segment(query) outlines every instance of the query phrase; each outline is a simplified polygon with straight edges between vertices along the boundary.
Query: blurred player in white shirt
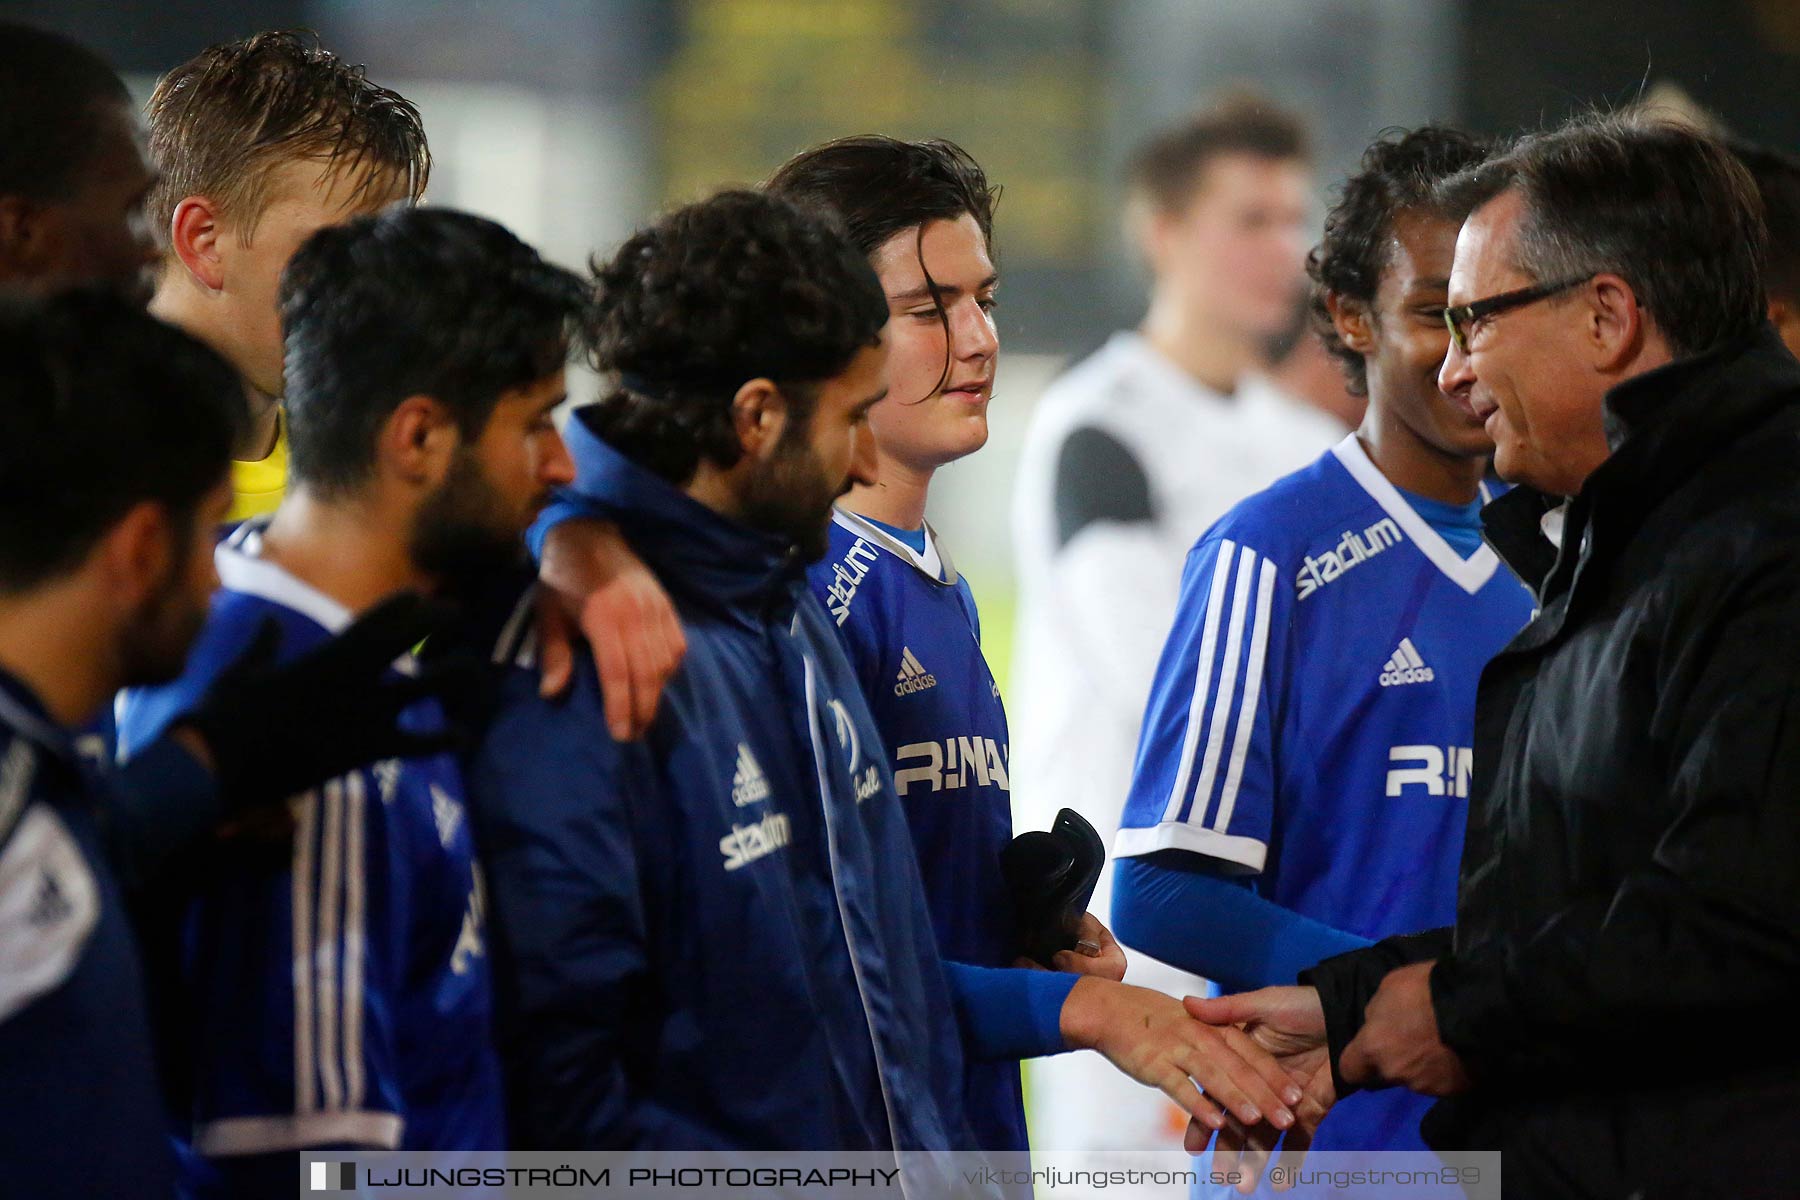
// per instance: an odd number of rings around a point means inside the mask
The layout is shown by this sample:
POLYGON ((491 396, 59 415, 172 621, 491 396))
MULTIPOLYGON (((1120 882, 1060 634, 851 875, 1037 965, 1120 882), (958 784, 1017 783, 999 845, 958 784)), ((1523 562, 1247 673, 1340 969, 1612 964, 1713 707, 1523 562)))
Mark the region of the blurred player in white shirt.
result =
MULTIPOLYGON (((1281 392, 1258 372, 1267 344, 1289 325, 1304 283, 1311 181, 1304 130, 1296 118, 1255 99, 1235 97, 1151 138, 1132 162, 1129 185, 1129 227, 1154 279, 1147 312, 1139 329, 1121 332, 1047 388, 1034 414, 1020 462, 1014 517, 1020 591, 1019 636, 1014 662, 1013 775, 1019 828, 1046 828, 1062 806, 1082 812, 1110 845, 1130 778, 1141 719, 1160 648, 1172 622, 1184 557, 1199 535, 1238 501, 1313 459, 1347 432, 1343 424, 1281 392)), ((1045 1150, 1179 1147, 1186 1119, 1173 1106, 1073 1057, 1028 1066, 1032 1144, 1045 1150)), ((1200 991, 1200 980, 1135 954, 1130 969, 1134 982, 1178 994, 1200 991)), ((1110 904, 1110 865, 1092 902, 1096 912, 1110 904)))

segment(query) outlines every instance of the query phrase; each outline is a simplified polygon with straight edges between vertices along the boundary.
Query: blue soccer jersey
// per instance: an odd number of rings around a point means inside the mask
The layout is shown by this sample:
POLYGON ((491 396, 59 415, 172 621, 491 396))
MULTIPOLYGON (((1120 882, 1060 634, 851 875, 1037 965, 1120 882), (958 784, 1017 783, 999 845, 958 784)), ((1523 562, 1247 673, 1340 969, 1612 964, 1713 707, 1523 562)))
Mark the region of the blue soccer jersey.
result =
MULTIPOLYGON (((1136 856, 1174 850, 1206 857, 1220 870, 1253 874, 1258 892, 1284 908, 1370 939, 1452 924, 1468 796, 1476 686, 1484 665, 1531 618, 1532 596, 1485 544, 1465 558, 1444 541, 1370 461, 1353 435, 1313 464, 1240 503, 1201 538, 1187 559, 1177 616, 1159 663, 1115 854, 1136 856)), ((1423 1149, 1417 1122, 1432 1100, 1395 1089, 1348 1096, 1326 1119, 1314 1144, 1319 1149, 1423 1149)))
MULTIPOLYGON (((841 508, 834 513, 829 553, 809 570, 809 583, 835 624, 885 743, 916 854, 938 943, 944 959, 984 966, 1009 966, 1016 956, 1011 908, 998 861, 1012 835, 1007 722, 998 689, 980 648, 979 620, 971 592, 928 526, 921 551, 880 526, 841 508)), ((983 1149, 1025 1149, 1026 1139, 1018 1063, 970 1060, 964 1094, 970 1123, 983 1149)))
MULTIPOLYGON (((482 893, 458 763, 451 755, 381 762, 347 774, 289 802, 295 825, 291 846, 250 839, 224 843, 212 854, 178 936, 183 958, 176 995, 159 998, 176 1017, 177 1079, 185 1081, 176 1132, 189 1192, 205 1196, 218 1186, 211 1160, 329 1146, 455 1151, 503 1148, 502 1093, 490 1029, 490 982, 482 925, 482 893)), ((268 620, 280 628, 280 658, 295 657, 344 629, 351 614, 334 601, 257 555, 258 532, 247 527, 216 552, 222 586, 183 677, 171 685, 129 694, 121 707, 121 752, 147 745, 195 702, 268 620)), ((421 733, 442 724, 436 705, 424 702, 406 716, 421 733)))

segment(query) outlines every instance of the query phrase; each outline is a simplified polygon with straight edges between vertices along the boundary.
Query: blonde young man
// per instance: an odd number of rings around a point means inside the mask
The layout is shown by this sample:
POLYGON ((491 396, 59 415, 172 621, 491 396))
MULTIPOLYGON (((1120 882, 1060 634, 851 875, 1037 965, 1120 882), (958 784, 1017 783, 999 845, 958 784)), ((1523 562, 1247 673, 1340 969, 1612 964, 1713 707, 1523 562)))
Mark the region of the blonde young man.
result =
POLYGON ((162 175, 150 197, 149 214, 163 257, 151 311, 214 347, 242 376, 251 417, 233 464, 234 503, 227 520, 239 521, 274 511, 286 489, 288 452, 282 411, 282 343, 275 296, 282 269, 309 234, 396 201, 420 199, 429 176, 430 155, 421 119, 414 105, 299 33, 271 32, 208 48, 161 79, 147 108, 152 160, 162 175))
MULTIPOLYGON (((398 202, 418 202, 430 176, 431 158, 420 114, 410 102, 318 45, 309 34, 267 32, 210 47, 161 79, 147 108, 151 154, 161 176, 149 200, 149 216, 164 254, 151 311, 219 351, 242 376, 251 418, 246 436, 233 453, 233 504, 226 521, 234 524, 275 511, 288 482, 288 442, 283 412, 283 345, 275 296, 284 266, 312 233, 398 202)), ((685 642, 666 595, 609 526, 596 523, 574 549, 553 561, 550 590, 562 603, 544 605, 544 686, 547 694, 565 688, 573 670, 571 643, 575 625, 591 644, 603 683, 609 730, 617 737, 637 736, 653 717, 663 684, 680 661, 685 642)))

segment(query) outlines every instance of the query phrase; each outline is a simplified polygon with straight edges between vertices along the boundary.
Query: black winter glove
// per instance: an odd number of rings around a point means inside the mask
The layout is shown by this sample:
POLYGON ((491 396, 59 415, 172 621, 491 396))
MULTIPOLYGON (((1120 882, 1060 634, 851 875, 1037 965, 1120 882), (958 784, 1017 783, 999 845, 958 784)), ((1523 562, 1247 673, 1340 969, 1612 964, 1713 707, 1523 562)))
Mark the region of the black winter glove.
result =
POLYGON ((267 621, 243 653, 218 678, 197 709, 181 722, 200 735, 211 754, 219 792, 228 814, 280 802, 350 770, 388 758, 424 756, 460 746, 464 735, 452 718, 442 733, 416 734, 399 728, 400 713, 424 697, 444 699, 447 714, 465 710, 488 678, 479 661, 451 656, 433 661, 410 676, 389 677, 392 663, 450 621, 446 607, 409 591, 381 603, 327 643, 290 662, 276 664, 280 627, 267 621))

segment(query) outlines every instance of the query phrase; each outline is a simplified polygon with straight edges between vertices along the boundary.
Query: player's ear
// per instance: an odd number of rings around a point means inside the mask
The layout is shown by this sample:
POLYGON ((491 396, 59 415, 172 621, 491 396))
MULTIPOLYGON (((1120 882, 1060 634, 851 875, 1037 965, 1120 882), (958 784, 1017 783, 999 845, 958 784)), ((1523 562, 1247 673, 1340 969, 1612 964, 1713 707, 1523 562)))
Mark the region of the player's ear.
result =
POLYGON ((1768 304, 1768 317, 1787 346, 1800 357, 1800 307, 1786 299, 1772 296, 1768 304))
POLYGON ((145 500, 133 505, 102 537, 96 551, 99 567, 106 575, 109 594, 126 610, 134 609, 165 588, 172 566, 179 558, 174 523, 165 505, 156 501, 145 500))
POLYGON ((460 429, 449 409, 432 396, 420 394, 407 397, 390 414, 377 437, 376 446, 377 470, 389 472, 404 483, 417 487, 435 487, 446 477, 462 441, 460 429))
POLYGON ((1340 341, 1352 352, 1365 355, 1374 351, 1373 319, 1371 309, 1365 301, 1343 296, 1336 292, 1327 292, 1325 298, 1326 306, 1340 341))
POLYGON ((57 218, 53 211, 22 196, 0 195, 0 279, 27 279, 44 274, 56 242, 60 240, 54 227, 57 218))
POLYGON ((218 291, 224 286, 224 263, 221 251, 221 224, 217 207, 211 199, 201 196, 190 196, 182 199, 176 206, 170 218, 170 241, 172 253, 198 284, 210 291, 218 291))
POLYGON ((788 400, 773 381, 766 378, 757 378, 744 383, 733 397, 732 412, 734 427, 745 456, 751 459, 767 459, 779 442, 789 415, 788 400))
POLYGON ((1597 275, 1583 290, 1588 305, 1585 326, 1588 341, 1595 355, 1596 365, 1603 371, 1615 371, 1637 354, 1644 332, 1643 312, 1630 285, 1618 275, 1609 272, 1597 275))

